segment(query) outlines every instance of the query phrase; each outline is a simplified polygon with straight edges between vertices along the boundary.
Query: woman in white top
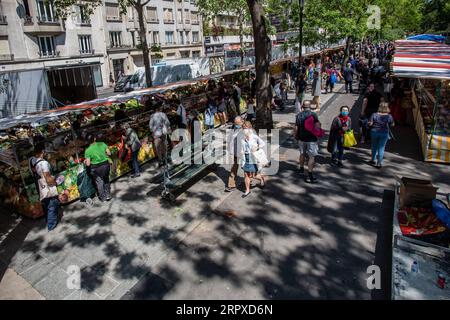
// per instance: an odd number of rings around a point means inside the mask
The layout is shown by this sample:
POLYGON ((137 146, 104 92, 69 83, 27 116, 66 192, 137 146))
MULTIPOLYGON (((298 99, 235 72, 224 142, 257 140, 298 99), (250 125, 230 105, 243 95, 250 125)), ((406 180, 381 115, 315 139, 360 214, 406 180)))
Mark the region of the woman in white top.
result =
POLYGON ((244 171, 245 179, 245 184, 246 190, 242 197, 245 198, 250 194, 250 186, 252 178, 256 178, 260 181, 260 185, 262 189, 265 185, 265 180, 262 174, 259 172, 261 168, 258 168, 254 154, 257 150, 262 148, 265 146, 265 142, 259 137, 253 129, 251 124, 248 120, 244 124, 243 137, 240 143, 240 153, 239 157, 244 171))

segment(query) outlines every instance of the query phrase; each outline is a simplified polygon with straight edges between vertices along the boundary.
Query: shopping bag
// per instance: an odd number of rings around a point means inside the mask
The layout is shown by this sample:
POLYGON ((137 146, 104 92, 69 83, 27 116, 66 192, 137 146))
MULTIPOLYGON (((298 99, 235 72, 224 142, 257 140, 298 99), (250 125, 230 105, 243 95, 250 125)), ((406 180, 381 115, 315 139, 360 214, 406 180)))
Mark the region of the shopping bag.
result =
POLYGON ((253 152, 253 157, 255 160, 255 164, 260 168, 265 167, 269 162, 269 161, 263 149, 258 149, 257 151, 253 152))
POLYGON ((122 137, 119 150, 119 154, 118 155, 121 162, 127 162, 131 160, 131 152, 126 144, 124 142, 122 137))
POLYGON ((78 171, 77 180, 77 185, 81 201, 85 200, 92 197, 96 192, 96 190, 94 186, 91 178, 88 174, 84 168, 79 168, 82 169, 78 171))
POLYGON ((349 130, 344 133, 344 139, 343 146, 349 148, 355 146, 357 143, 354 135, 353 130, 349 130))

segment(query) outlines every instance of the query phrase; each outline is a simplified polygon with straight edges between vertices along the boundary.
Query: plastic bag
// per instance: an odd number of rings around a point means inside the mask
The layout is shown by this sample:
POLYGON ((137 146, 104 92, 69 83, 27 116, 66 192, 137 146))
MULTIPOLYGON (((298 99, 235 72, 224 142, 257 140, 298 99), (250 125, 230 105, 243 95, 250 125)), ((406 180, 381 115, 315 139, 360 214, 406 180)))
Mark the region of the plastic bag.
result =
POLYGON ((86 170, 79 170, 78 172, 77 179, 77 183, 78 191, 80 196, 80 200, 82 201, 92 197, 96 192, 96 190, 92 182, 92 178, 88 175, 86 170))
POLYGON ((344 133, 344 139, 343 146, 349 148, 355 146, 357 143, 354 135, 353 130, 349 130, 344 133))

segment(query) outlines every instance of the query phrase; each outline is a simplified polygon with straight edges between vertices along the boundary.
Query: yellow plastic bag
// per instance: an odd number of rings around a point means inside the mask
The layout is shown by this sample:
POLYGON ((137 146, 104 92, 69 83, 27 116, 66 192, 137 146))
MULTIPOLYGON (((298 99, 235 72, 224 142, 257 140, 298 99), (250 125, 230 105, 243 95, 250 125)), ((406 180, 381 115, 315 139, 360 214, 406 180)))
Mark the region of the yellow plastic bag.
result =
POLYGON ((344 139, 343 146, 349 148, 355 146, 357 143, 354 135, 353 130, 349 130, 344 133, 344 139))

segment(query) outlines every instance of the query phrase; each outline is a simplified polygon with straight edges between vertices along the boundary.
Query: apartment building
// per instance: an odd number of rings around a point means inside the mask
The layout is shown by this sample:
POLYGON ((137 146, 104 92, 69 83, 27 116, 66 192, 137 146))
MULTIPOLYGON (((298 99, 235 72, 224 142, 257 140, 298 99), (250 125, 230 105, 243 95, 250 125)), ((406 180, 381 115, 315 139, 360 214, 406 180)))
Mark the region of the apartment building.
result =
MULTIPOLYGON (((118 78, 120 74, 132 74, 136 67, 143 67, 143 59, 140 47, 139 26, 136 11, 129 7, 127 14, 121 16, 117 0, 106 0, 89 15, 83 4, 73 6, 71 14, 64 21, 58 18, 52 0, 0 0, 0 107, 4 116, 47 109, 51 105, 73 103, 95 98, 97 89, 111 86, 118 78)), ((147 41, 150 46, 155 45, 151 58, 154 64, 162 59, 193 58, 203 56, 203 36, 201 19, 194 0, 151 0, 145 11, 147 41)))
MULTIPOLYGON (((207 30, 204 30, 204 36, 205 54, 208 56, 224 56, 226 51, 239 51, 241 46, 239 34, 239 24, 238 17, 235 15, 230 13, 222 12, 214 17, 209 23, 207 30)), ((243 40, 245 48, 253 48, 253 37, 251 34, 251 22, 247 21, 243 26, 245 33, 243 40)))

